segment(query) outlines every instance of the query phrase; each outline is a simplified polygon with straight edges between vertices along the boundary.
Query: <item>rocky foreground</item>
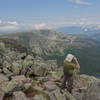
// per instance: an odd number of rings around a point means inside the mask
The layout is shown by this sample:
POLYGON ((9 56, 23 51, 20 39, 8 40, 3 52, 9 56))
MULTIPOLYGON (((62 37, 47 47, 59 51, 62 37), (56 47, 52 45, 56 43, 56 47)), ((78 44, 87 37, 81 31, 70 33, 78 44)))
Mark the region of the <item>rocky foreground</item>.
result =
POLYGON ((58 68, 56 63, 57 62, 52 60, 46 61, 45 61, 39 57, 34 57, 34 55, 20 52, 15 50, 14 48, 6 47, 5 43, 1 42, 0 43, 0 100, 100 100, 100 79, 98 79, 92 76, 83 75, 77 76, 75 76, 73 91, 73 93, 71 94, 67 91, 67 87, 66 89, 62 89, 60 88, 62 80, 61 77, 63 74, 62 68, 58 68))

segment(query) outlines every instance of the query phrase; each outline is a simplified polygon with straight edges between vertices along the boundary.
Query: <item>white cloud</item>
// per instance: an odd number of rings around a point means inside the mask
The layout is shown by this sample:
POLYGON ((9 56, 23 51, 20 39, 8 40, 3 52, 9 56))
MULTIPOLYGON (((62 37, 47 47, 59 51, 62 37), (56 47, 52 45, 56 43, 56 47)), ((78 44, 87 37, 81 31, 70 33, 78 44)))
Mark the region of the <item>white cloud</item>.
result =
POLYGON ((55 29, 60 27, 69 26, 79 26, 92 25, 99 25, 100 23, 100 21, 95 19, 87 18, 60 18, 58 19, 57 19, 49 21, 44 21, 43 23, 39 22, 41 23, 37 22, 39 23, 31 23, 23 25, 26 26, 30 28, 31 29, 55 29))
POLYGON ((19 27, 19 26, 17 22, 15 21, 1 21, 0 19, 0 31, 14 31, 20 28, 19 27))
POLYGON ((0 29, 0 31, 14 31, 18 29, 20 27, 12 26, 1 26, 0 29))
POLYGON ((97 28, 100 28, 100 25, 98 25, 97 28))
POLYGON ((69 0, 72 2, 77 3, 75 4, 87 5, 91 5, 91 3, 85 0, 69 0))
POLYGON ((3 24, 3 25, 6 24, 4 25, 9 24, 13 25, 17 25, 19 24, 15 21, 4 21, 0 20, 0 25, 3 24))
POLYGON ((43 29, 47 26, 46 25, 45 23, 40 23, 42 24, 35 24, 34 27, 36 29, 43 29))
POLYGON ((79 26, 94 25, 98 25, 98 28, 100 28, 100 20, 97 20, 97 18, 93 19, 95 18, 57 18, 59 19, 55 19, 46 21, 44 20, 43 22, 43 19, 41 23, 41 21, 39 22, 40 21, 33 22, 35 21, 31 22, 19 22, 19 23, 16 21, 1 21, 0 19, 0 32, 5 32, 9 31, 10 32, 20 30, 24 30, 39 29, 55 29, 60 27, 71 26, 77 26, 81 25, 79 26))
POLYGON ((77 25, 75 26, 82 25, 100 25, 100 20, 98 20, 90 18, 65 18, 63 19, 59 19, 59 20, 54 22, 55 24, 55 25, 59 26, 57 25, 62 26, 68 26, 71 25, 69 26, 77 25))
POLYGON ((15 21, 11 21, 13 22, 9 21, 6 23, 14 25, 18 25, 19 24, 15 21))
POLYGON ((1 19, 0 21, 0 25, 2 23, 1 19))

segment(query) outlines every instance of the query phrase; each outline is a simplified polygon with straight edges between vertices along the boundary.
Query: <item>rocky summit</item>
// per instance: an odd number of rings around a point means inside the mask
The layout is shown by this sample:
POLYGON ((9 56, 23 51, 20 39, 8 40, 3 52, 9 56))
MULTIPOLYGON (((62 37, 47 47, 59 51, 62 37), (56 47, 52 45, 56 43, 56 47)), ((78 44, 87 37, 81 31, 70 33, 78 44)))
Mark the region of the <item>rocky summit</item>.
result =
MULTIPOLYGON (((57 64, 55 60, 47 60, 45 61, 41 58, 32 54, 27 53, 25 49, 24 49, 21 45, 19 50, 17 47, 18 46, 7 45, 5 42, 1 41, 0 42, 0 100, 100 100, 100 79, 98 79, 92 76, 84 75, 75 76, 74 81, 74 85, 73 90, 71 95, 67 90, 67 88, 63 89, 60 88, 62 80, 61 78, 63 74, 63 70, 57 66, 57 64)), ((8 43, 11 44, 11 42, 8 43)))

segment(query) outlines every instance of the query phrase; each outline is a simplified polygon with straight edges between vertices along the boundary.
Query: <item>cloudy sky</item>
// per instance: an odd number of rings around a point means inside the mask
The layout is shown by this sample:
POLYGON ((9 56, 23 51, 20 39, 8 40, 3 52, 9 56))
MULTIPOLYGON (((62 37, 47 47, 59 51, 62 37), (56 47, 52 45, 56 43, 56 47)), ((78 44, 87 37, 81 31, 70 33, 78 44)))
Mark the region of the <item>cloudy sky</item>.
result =
POLYGON ((85 25, 92 24, 96 24, 100 25, 100 0, 0 0, 0 31, 6 30, 8 31, 12 30, 12 31, 16 30, 25 29, 33 29, 50 28, 58 28, 63 26, 74 25, 82 25, 87 24, 85 25))

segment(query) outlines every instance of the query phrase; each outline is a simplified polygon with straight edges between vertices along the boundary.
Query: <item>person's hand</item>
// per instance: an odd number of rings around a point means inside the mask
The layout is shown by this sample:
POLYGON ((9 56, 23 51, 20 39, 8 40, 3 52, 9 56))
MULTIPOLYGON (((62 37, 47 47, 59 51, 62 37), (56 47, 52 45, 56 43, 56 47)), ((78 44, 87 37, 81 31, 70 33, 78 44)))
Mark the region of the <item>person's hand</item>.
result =
POLYGON ((74 57, 74 59, 77 65, 77 69, 80 69, 80 66, 76 57, 74 57))
POLYGON ((78 69, 80 69, 80 65, 78 63, 77 65, 78 69))

